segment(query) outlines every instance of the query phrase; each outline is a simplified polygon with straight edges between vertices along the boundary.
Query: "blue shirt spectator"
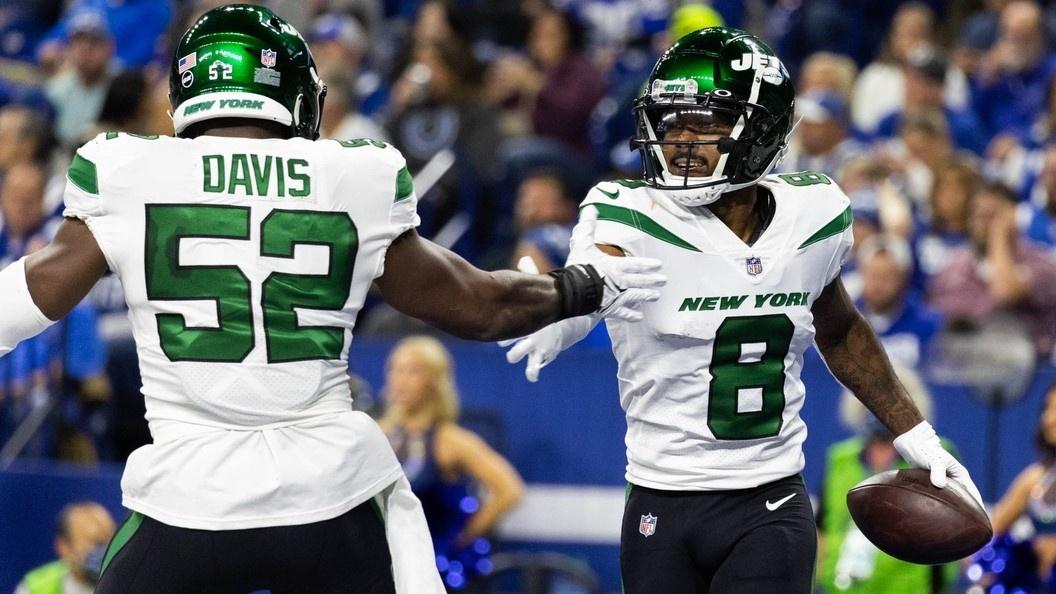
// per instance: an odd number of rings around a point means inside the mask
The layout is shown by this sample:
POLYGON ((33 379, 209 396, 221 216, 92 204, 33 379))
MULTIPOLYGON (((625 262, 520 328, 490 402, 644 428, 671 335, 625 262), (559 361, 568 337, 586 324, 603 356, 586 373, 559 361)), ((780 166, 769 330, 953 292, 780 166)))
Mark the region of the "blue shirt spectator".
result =
POLYGON ((1042 245, 1056 247, 1056 145, 1048 145, 1040 154, 1041 166, 1027 200, 1019 204, 1016 217, 1021 233, 1028 239, 1042 245))
POLYGON ((86 11, 101 12, 105 17, 116 43, 116 56, 122 66, 133 68, 141 67, 153 61, 159 56, 159 40, 165 32, 171 21, 173 10, 172 3, 168 0, 74 0, 63 18, 51 31, 44 40, 45 45, 65 45, 70 39, 70 26, 80 14, 86 11))
POLYGON ((863 153, 866 148, 851 136, 849 109, 846 101, 839 95, 825 91, 812 91, 796 98, 796 111, 799 118, 798 133, 793 135, 787 155, 777 168, 780 172, 817 171, 835 178, 844 164, 852 158, 863 153))
POLYGON ((941 326, 941 318, 937 313, 925 307, 909 289, 909 277, 912 265, 909 247, 904 240, 896 236, 880 234, 870 238, 864 242, 857 255, 862 278, 862 293, 856 304, 876 332, 889 356, 894 360, 910 367, 918 366, 932 339, 941 326))
POLYGON ((568 255, 572 229, 576 216, 576 207, 563 177, 557 170, 542 169, 529 173, 519 184, 515 206, 515 218, 520 234, 511 264, 515 267, 522 256, 530 257, 538 270, 545 273, 564 265, 568 255))
POLYGON ((912 287, 922 294, 925 290, 931 279, 940 274, 954 251, 968 245, 968 206, 972 194, 982 182, 977 167, 972 161, 954 160, 944 164, 935 171, 933 183, 928 198, 926 213, 918 212, 911 241, 914 264, 912 287))
POLYGON ((909 52, 903 70, 904 90, 903 107, 883 117, 877 125, 876 136, 882 138, 892 138, 898 135, 904 114, 910 112, 939 111, 945 116, 951 137, 958 148, 968 150, 981 156, 986 148, 987 136, 978 119, 972 112, 955 108, 947 104, 944 99, 948 62, 944 53, 934 46, 921 46, 909 52))
POLYGON ((0 23, 0 57, 27 62, 35 62, 37 46, 58 20, 62 12, 63 4, 60 0, 9 0, 2 3, 5 17, 0 23))
POLYGON ((1047 106, 1049 88, 1056 71, 1056 57, 1047 52, 1047 42, 1040 9, 1035 3, 1015 2, 1007 6, 1001 14, 999 39, 974 76, 972 93, 974 110, 979 116, 989 137, 1001 132, 1010 132, 1026 139, 1030 133, 1030 128, 1047 106))
MULTIPOLYGON (((987 136, 974 114, 968 111, 958 110, 944 106, 939 109, 946 119, 952 139, 957 148, 967 150, 977 155, 982 155, 986 148, 987 136)), ((876 136, 880 138, 893 138, 898 136, 904 113, 902 110, 885 116, 877 126, 876 136)))
MULTIPOLYGON (((74 380, 84 380, 102 374, 106 361, 106 351, 96 329, 96 316, 93 308, 86 303, 80 305, 61 323, 53 326, 43 333, 22 343, 7 356, 0 358, 0 395, 24 396, 34 389, 46 388, 54 378, 53 371, 61 370, 74 380)), ((47 175, 42 166, 34 163, 20 163, 10 168, 5 175, 0 193, 0 211, 4 215, 0 227, 0 268, 46 245, 53 236, 61 219, 48 217, 45 211, 43 196, 47 175)), ((18 420, 11 417, 12 411, 7 411, 5 425, 18 420)), ((15 417, 28 412, 23 406, 20 411, 15 411, 15 417)))

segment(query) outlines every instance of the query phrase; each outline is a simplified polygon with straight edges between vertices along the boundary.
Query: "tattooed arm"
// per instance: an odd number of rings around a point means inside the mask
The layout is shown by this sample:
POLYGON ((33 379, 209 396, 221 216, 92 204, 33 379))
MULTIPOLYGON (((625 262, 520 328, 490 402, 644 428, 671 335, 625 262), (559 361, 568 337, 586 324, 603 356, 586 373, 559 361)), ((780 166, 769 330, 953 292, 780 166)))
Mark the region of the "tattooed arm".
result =
POLYGON ((841 281, 837 278, 825 288, 812 307, 816 332, 816 342, 830 370, 896 437, 893 445, 910 466, 930 470, 931 483, 940 488, 946 487, 948 477, 964 486, 982 509, 983 501, 966 468, 942 447, 939 439, 931 425, 925 421, 897 378, 879 341, 866 321, 850 301, 841 281))
POLYGON ((845 386, 895 435, 900 435, 920 423, 923 418, 896 377, 887 356, 873 330, 854 306, 844 288, 839 277, 825 288, 812 307, 816 332, 816 343, 831 372, 845 386))

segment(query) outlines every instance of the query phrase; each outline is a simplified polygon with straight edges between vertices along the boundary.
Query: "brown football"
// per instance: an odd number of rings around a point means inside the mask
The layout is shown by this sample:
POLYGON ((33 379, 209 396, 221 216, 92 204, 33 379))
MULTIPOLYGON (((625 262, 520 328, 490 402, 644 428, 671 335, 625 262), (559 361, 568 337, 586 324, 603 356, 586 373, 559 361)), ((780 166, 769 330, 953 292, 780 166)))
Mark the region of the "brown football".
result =
POLYGON ((992 538, 992 529, 988 516, 961 485, 952 480, 948 481, 946 489, 938 489, 931 484, 929 471, 921 469, 883 471, 866 479, 847 492, 847 503, 852 518, 864 535, 881 550, 895 558, 918 564, 941 564, 964 558, 976 552, 992 538))

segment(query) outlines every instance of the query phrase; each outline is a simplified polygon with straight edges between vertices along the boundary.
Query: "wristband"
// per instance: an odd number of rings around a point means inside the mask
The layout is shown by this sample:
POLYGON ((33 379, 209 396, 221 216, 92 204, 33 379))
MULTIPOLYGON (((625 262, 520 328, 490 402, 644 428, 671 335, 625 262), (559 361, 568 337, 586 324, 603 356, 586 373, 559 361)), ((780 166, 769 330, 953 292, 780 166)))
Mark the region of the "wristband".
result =
POLYGON ((598 310, 601 306, 604 290, 604 279, 591 264, 577 264, 555 270, 547 274, 554 277, 560 300, 560 319, 589 314, 598 310))

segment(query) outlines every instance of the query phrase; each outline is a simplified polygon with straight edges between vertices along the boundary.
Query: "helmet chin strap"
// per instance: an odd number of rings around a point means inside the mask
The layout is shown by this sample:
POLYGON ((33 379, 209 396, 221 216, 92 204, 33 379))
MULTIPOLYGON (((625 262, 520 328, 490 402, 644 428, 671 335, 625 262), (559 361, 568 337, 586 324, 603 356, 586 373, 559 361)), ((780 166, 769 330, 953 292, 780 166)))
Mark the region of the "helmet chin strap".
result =
MULTIPOLYGON (((730 181, 726 181, 710 186, 680 189, 669 187, 664 190, 676 203, 686 207, 700 207, 716 202, 723 194, 731 189, 730 181)), ((728 154, 733 152, 737 145, 737 140, 727 135, 716 140, 716 148, 720 154, 728 154)), ((683 174, 682 178, 687 184, 700 183, 702 181, 689 181, 693 179, 683 174)), ((708 178, 695 178, 701 180, 708 178)))

